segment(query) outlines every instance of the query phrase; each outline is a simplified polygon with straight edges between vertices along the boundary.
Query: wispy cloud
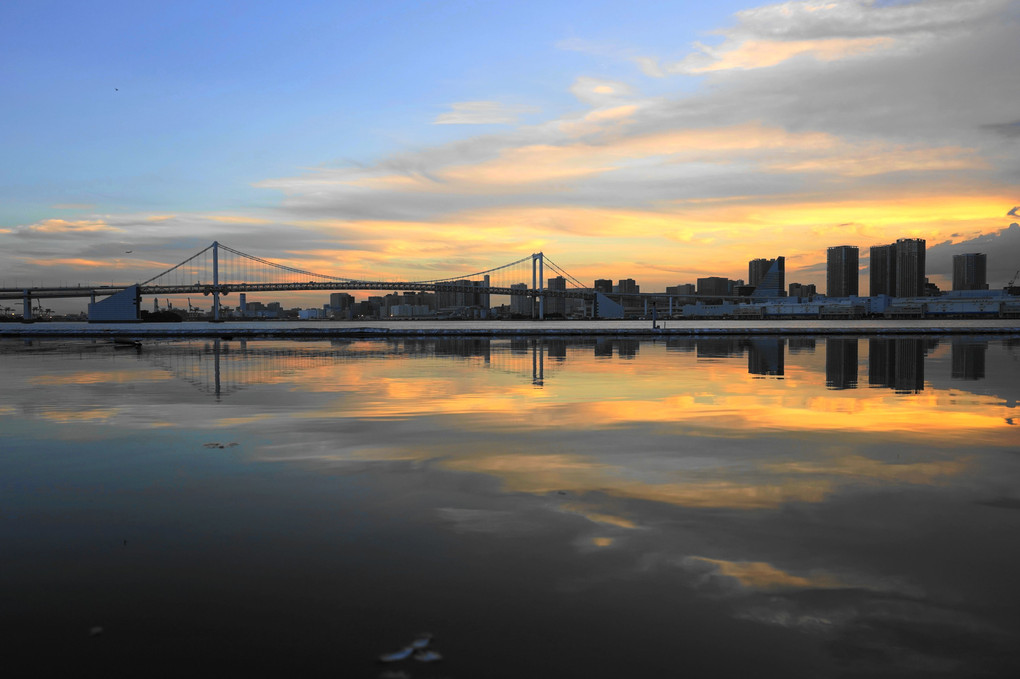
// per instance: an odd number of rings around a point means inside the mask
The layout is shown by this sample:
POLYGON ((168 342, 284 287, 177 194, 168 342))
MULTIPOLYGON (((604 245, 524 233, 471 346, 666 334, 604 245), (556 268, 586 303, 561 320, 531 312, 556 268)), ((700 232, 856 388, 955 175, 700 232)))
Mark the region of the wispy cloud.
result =
POLYGON ((539 108, 531 106, 519 106, 508 105, 493 101, 481 100, 483 101, 471 101, 457 102, 450 104, 451 111, 440 114, 433 120, 433 124, 458 124, 469 125, 492 124, 515 124, 521 115, 538 112, 539 108))

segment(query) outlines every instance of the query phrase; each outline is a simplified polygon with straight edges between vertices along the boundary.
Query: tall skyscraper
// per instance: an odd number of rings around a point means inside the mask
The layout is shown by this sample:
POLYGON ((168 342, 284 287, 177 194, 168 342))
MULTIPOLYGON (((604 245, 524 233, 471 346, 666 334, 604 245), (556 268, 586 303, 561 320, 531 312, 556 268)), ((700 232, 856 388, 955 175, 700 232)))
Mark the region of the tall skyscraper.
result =
POLYGON ((893 297, 897 295, 896 284, 896 244, 880 246, 874 246, 870 248, 870 282, 869 295, 874 296, 882 294, 893 297))
POLYGON ((986 273, 987 269, 987 255, 980 253, 968 253, 953 256, 953 290, 988 290, 986 273))
POLYGON ((898 297, 916 297, 925 295, 925 265, 926 243, 925 239, 897 239, 896 244, 896 292, 898 297))
POLYGON ((859 253, 858 246, 837 246, 827 248, 827 285, 826 294, 830 297, 838 297, 857 296, 859 292, 858 276, 859 253))

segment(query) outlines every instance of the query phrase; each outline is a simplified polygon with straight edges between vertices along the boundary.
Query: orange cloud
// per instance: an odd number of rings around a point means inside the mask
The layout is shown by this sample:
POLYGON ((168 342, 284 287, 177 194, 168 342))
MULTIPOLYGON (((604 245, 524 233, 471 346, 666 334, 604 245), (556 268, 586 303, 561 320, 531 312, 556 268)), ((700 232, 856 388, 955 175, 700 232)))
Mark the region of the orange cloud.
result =
POLYGON ((735 46, 716 50, 700 45, 703 54, 675 65, 670 70, 695 74, 735 69, 744 70, 770 67, 801 55, 806 55, 823 62, 833 61, 893 46, 895 41, 889 37, 839 38, 795 41, 747 40, 735 46))
POLYGON ((85 220, 71 221, 60 219, 48 219, 20 229, 27 232, 50 234, 79 233, 108 232, 106 231, 118 232, 123 230, 112 226, 100 220, 85 220))

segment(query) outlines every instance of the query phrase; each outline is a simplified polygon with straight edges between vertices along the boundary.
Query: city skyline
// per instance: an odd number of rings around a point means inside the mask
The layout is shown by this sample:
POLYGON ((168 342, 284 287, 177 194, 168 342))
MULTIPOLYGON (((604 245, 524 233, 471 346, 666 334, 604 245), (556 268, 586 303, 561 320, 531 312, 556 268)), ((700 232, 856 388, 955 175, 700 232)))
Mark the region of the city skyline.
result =
POLYGON ((9 66, 0 93, 11 105, 0 112, 0 124, 18 133, 4 139, 0 180, 0 278, 9 286, 66 281, 127 282, 149 276, 214 239, 299 268, 358 277, 416 280, 480 270, 542 249, 580 280, 634 278, 643 289, 658 290, 712 276, 741 278, 754 257, 786 257, 787 281, 826 287, 826 248, 845 243, 860 248, 861 292, 867 287, 870 248, 906 238, 927 240, 927 275, 944 290, 951 289, 954 254, 988 252, 987 284, 999 289, 1020 267, 1019 201, 1020 79, 1015 70, 1020 9, 1014 0, 898 2, 846 0, 834 2, 592 5, 564 2, 528 7, 507 3, 341 4, 262 5, 179 3, 166 7, 9 3, 0 8, 0 56, 9 66))

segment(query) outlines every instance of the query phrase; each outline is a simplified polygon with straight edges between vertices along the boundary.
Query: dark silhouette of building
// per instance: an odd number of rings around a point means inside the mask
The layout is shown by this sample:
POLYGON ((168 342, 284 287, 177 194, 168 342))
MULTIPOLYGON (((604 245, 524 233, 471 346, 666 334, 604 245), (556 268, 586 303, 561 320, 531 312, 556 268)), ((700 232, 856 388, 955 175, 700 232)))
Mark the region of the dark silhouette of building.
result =
POLYGON ((613 284, 612 280, 608 279, 596 279, 594 282, 594 289, 596 292, 607 293, 613 293, 613 284))
POLYGON ((858 273, 859 263, 859 251, 857 246, 839 246, 829 247, 827 251, 827 279, 826 294, 830 297, 838 297, 857 296, 859 292, 859 277, 858 273))
POLYGON ((896 268, 896 296, 903 297, 915 297, 924 295, 926 282, 925 273, 925 265, 926 243, 925 239, 898 239, 895 244, 896 268))
POLYGON ((896 244, 880 246, 871 246, 870 251, 870 282, 869 295, 874 296, 883 294, 893 297, 897 295, 896 286, 896 244))
POLYGON ((617 288, 618 293, 631 294, 638 294, 640 291, 640 287, 634 279, 620 279, 617 288))
POLYGON ((830 338, 825 341, 826 353, 826 386, 831 389, 857 389, 858 375, 858 339, 830 338))
POLYGON ((987 255, 980 253, 967 253, 953 256, 953 290, 987 290, 987 255))
POLYGON ((730 286, 730 280, 722 277, 706 277, 697 279, 697 294, 701 296, 725 296, 729 294, 730 286))

